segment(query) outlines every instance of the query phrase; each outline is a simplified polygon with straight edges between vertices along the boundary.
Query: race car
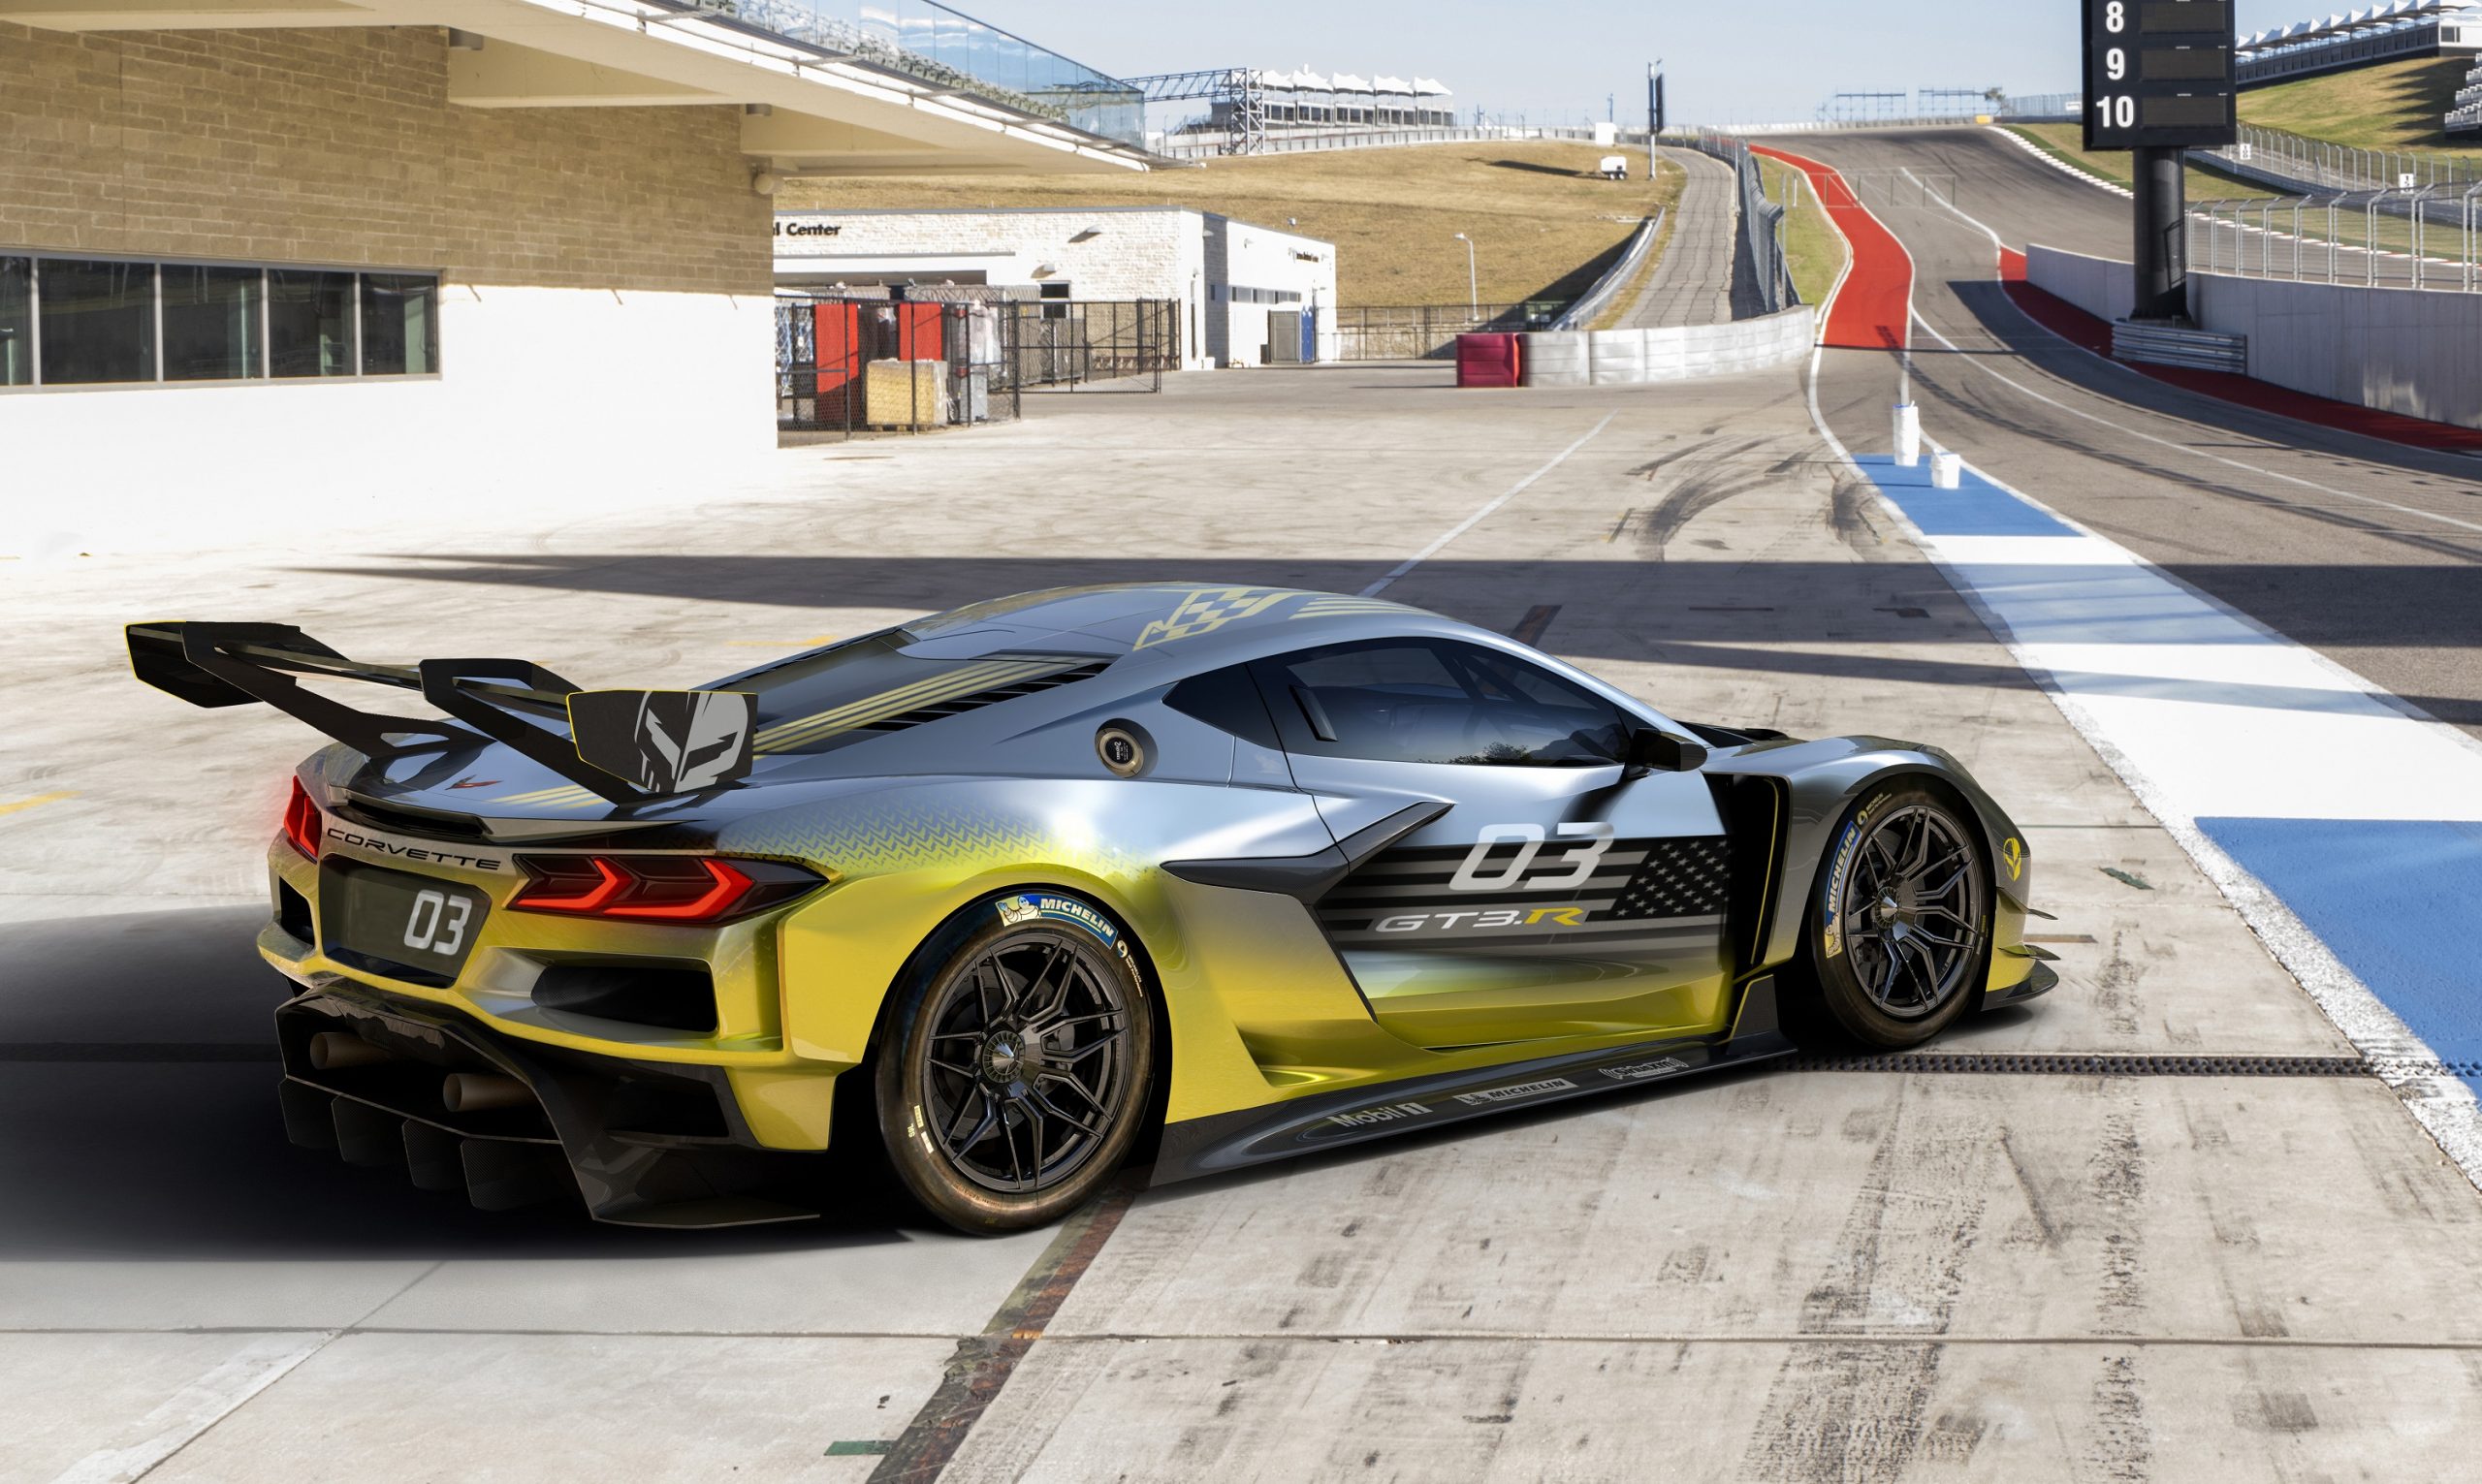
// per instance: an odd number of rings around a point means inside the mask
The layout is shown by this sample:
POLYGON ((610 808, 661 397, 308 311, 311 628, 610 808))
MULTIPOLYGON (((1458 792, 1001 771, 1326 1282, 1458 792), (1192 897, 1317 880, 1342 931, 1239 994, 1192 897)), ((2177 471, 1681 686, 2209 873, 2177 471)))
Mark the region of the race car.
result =
POLYGON ((1814 741, 1681 720, 1507 636, 1380 599, 1266 587, 1161 584, 1059 588, 982 603, 795 654, 690 691, 584 689, 525 660, 359 663, 286 624, 132 624, 127 637, 137 677, 194 705, 273 704, 335 740, 301 764, 268 861, 272 911, 257 946, 293 986, 276 1016, 290 1138, 497 1210, 573 1193, 602 1221, 698 1228, 814 1216, 854 1187, 829 1147, 875 1146, 930 1214, 972 1233, 1052 1222, 1132 1164, 1158 1183, 1789 1055, 1788 1018, 1806 1013, 1877 1049, 1918 1046, 1972 1009, 2040 995, 2055 979, 2024 935, 2032 868, 2021 833, 1954 759, 1931 744, 1858 736, 1814 741), (359 680, 417 691, 442 717, 364 711, 301 680, 359 680))

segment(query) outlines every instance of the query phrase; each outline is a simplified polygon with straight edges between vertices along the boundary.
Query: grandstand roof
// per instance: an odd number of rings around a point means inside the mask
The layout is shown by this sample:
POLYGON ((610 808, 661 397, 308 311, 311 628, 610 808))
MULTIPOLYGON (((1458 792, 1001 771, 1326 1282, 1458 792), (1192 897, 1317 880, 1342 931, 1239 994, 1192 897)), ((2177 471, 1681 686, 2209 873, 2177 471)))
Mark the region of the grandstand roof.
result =
POLYGON ((2446 14, 2475 8, 2477 0, 2395 0, 2391 3, 2376 5, 2258 32, 2239 39, 2236 48, 2242 52, 2304 45, 2434 17, 2446 14))

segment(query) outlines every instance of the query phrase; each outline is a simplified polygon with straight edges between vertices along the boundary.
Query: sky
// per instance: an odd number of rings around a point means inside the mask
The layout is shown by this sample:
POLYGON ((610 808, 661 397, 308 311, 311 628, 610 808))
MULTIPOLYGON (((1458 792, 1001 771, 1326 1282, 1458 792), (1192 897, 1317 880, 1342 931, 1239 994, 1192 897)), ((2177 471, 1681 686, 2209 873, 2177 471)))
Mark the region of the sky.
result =
MULTIPOLYGON (((1811 120, 1828 95, 1840 91, 2001 86, 2019 95, 2075 90, 2079 86, 2078 0, 949 0, 953 7, 1103 72, 1122 77, 1243 65, 1435 78, 1452 88, 1459 110, 1600 119, 1612 94, 1623 121, 1644 119, 1646 63, 1664 59, 1670 118, 1674 123, 1745 123, 1811 120)), ((2351 8, 2334 0, 2238 0, 2238 24, 2243 33, 2351 8)))

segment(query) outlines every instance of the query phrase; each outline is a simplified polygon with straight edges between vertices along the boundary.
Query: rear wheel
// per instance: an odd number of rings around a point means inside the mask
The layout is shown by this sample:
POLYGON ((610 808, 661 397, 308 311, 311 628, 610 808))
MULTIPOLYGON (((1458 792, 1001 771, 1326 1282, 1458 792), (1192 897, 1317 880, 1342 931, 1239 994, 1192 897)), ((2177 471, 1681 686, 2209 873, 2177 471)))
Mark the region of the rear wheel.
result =
POLYGON ((1846 1031, 1872 1047, 1906 1048, 1924 1044, 1961 1014, 1989 974, 1990 875, 1979 829, 1942 795, 1914 783, 1876 789, 1849 813, 1833 838, 1811 910, 1811 956, 1825 1007, 1846 1031))
POLYGON ((1015 1230, 1051 1222, 1080 1205, 1118 1169, 1138 1134, 1152 1076, 1153 1012, 1138 973, 1114 926, 1092 905, 1056 893, 1006 897, 985 908, 990 918, 903 987, 889 1042, 878 1060, 875 1090, 881 1128, 895 1169, 911 1193, 934 1215, 969 1233, 1015 1230))

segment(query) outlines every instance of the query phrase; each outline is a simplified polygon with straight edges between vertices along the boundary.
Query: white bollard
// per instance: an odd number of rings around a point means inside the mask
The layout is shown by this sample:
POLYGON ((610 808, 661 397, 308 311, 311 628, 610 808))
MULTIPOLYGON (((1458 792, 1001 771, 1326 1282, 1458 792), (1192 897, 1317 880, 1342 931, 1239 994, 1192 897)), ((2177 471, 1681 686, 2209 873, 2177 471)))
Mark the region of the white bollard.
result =
POLYGON ((1954 489, 1960 488, 1961 457, 1954 452, 1939 450, 1934 453, 1932 460, 1932 484, 1935 489, 1954 489))
POLYGON ((1893 440, 1896 465, 1908 468, 1918 466, 1921 448, 1921 431, 1918 406, 1908 402, 1895 405, 1893 411, 1893 440))

